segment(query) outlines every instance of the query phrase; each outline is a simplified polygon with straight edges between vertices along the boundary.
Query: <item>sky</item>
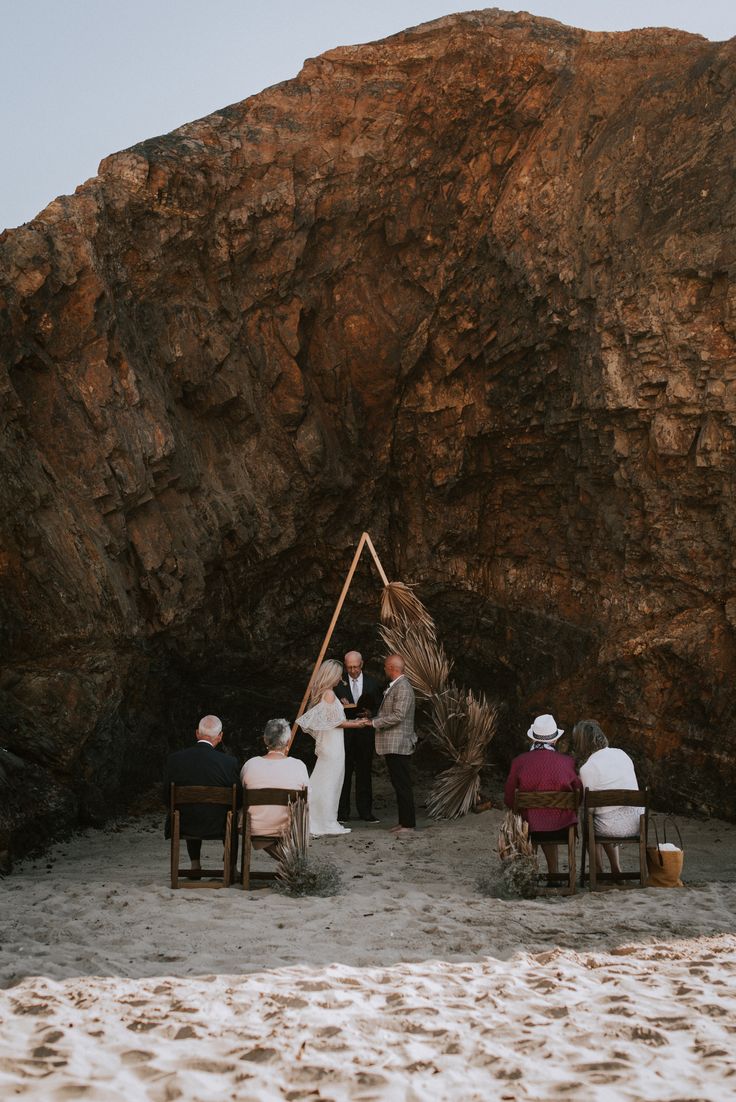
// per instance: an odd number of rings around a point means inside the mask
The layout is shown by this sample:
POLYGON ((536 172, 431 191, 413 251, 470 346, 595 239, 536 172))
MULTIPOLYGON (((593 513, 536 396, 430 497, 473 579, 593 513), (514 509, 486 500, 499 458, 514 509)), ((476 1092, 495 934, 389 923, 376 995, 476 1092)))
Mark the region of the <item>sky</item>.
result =
MULTIPOLYGON (((109 154, 203 116, 297 74, 304 60, 334 47, 371 41, 450 13, 481 7, 479 3, 443 0, 121 0, 0 0, 0 135, 3 141, 0 174, 0 230, 27 222, 59 194, 66 194, 95 173, 100 160, 109 154)), ((524 10, 589 30, 622 30, 645 26, 674 26, 718 41, 736 36, 736 3, 732 0, 533 0, 508 6, 508 10, 524 10)))

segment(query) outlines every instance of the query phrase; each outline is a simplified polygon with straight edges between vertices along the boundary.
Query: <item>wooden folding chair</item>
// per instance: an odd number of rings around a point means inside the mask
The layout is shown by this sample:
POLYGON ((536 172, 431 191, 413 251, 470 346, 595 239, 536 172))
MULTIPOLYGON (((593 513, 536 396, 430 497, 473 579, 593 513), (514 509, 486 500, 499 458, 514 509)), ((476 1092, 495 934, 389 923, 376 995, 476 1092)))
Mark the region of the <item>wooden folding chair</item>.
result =
POLYGON ((648 829, 648 788, 637 790, 585 790, 582 838, 581 867, 581 887, 585 880, 586 849, 589 854, 589 887, 591 891, 596 890, 598 881, 616 882, 622 880, 638 880, 642 887, 646 886, 648 876, 646 860, 646 852, 648 829), (596 832, 594 824, 595 810, 612 806, 643 807, 644 811, 639 818, 639 832, 625 837, 614 837, 596 832), (616 845, 637 844, 639 851, 639 871, 623 872, 618 875, 597 869, 596 848, 598 844, 609 844, 616 845))
MULTIPOLYGON (((229 887, 232 881, 233 841, 237 845, 236 825, 237 797, 237 786, 225 787, 203 786, 180 786, 172 783, 170 787, 171 860, 171 888, 176 889, 181 886, 211 888, 229 887), (225 825, 223 869, 206 869, 196 870, 179 868, 180 841, 202 837, 180 833, 180 808, 184 805, 214 805, 228 808, 225 825), (179 885, 179 878, 185 879, 186 883, 179 885), (216 878, 204 881, 203 877, 216 878)), ((218 835, 212 836, 222 841, 222 835, 218 835)))
POLYGON ((241 880, 243 889, 249 889, 251 879, 263 881, 273 881, 276 877, 276 871, 251 870, 252 843, 256 841, 274 843, 279 841, 282 835, 252 835, 251 830, 250 817, 247 809, 256 806, 286 806, 299 799, 307 800, 308 796, 308 789, 285 789, 277 788, 251 789, 245 788, 243 794, 242 839, 242 855, 241 880))
MULTIPOLYGON (((547 809, 551 808, 578 811, 580 804, 581 794, 578 789, 570 791, 533 791, 525 792, 517 789, 514 798, 514 812, 518 812, 522 809, 547 809)), ((556 887, 560 885, 560 894, 576 894, 576 824, 571 824, 567 830, 566 839, 557 841, 539 840, 539 844, 567 847, 568 865, 568 872, 540 874, 547 882, 548 886, 556 887)), ((535 832, 529 831, 530 840, 536 844, 535 832)))

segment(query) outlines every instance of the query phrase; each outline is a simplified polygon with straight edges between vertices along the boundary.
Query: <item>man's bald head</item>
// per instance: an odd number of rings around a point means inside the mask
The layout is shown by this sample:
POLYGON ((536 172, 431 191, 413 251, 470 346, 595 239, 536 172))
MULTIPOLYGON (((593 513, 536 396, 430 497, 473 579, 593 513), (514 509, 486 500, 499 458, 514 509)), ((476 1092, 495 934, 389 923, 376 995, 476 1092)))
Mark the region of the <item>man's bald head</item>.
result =
POLYGON ((399 655, 394 653, 387 656, 384 663, 384 669, 386 674, 390 680, 394 680, 404 673, 405 665, 403 658, 399 655))

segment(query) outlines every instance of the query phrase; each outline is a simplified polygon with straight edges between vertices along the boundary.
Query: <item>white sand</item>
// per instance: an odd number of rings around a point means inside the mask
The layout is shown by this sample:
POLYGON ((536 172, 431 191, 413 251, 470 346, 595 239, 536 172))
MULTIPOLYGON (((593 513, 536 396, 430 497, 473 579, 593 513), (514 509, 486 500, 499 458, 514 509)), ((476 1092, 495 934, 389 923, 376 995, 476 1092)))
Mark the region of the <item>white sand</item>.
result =
POLYGON ((498 810, 452 823, 431 823, 414 837, 395 840, 384 829, 393 819, 387 808, 379 827, 357 825, 350 836, 315 840, 313 850, 341 863, 347 890, 336 899, 288 899, 269 889, 172 892, 167 886, 168 851, 158 817, 147 816, 116 831, 84 833, 1 883, 0 946, 0 1098, 123 1100, 385 1099, 406 1102, 447 1099, 712 1100, 736 1098, 736 825, 684 821, 687 888, 670 891, 630 887, 522 903, 487 899, 474 889, 477 874, 494 863, 498 810))

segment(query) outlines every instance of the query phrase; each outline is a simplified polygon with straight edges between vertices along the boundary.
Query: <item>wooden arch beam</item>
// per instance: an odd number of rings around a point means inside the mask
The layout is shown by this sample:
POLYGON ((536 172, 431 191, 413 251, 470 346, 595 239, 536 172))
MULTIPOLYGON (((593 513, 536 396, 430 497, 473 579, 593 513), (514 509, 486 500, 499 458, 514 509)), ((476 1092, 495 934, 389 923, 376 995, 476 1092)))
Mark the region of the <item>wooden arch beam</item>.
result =
MULTIPOLYGON (((389 585, 389 580, 383 568, 371 538, 367 532, 363 532, 358 544, 326 634, 311 674, 305 693, 296 716, 301 716, 309 699, 311 688, 318 670, 323 660, 331 639, 361 555, 365 546, 369 550, 384 586, 389 585)), ((287 748, 288 755, 295 736, 297 725, 296 720, 292 726, 290 741, 287 748)))

